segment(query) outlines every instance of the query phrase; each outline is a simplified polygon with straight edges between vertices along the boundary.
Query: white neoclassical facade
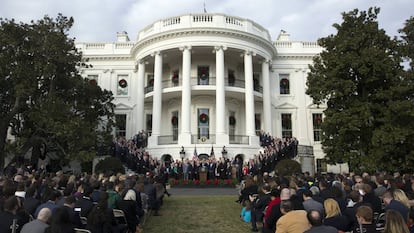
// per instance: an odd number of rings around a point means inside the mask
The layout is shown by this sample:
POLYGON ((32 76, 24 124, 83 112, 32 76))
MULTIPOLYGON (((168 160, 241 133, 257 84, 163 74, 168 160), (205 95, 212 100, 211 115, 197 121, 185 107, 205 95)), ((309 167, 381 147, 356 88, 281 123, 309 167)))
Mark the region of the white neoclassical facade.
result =
POLYGON ((117 33, 117 42, 107 43, 76 43, 77 47, 93 67, 81 70, 83 77, 95 80, 102 88, 113 91, 117 124, 116 134, 130 138, 142 130, 149 132, 148 149, 154 157, 168 154, 177 159, 183 156, 191 158, 196 147, 198 154, 210 154, 213 147, 217 157, 221 155, 221 151, 224 145, 230 158, 242 153, 247 158, 257 154, 260 148, 258 132, 262 130, 278 137, 296 137, 301 145, 314 146, 315 166, 319 169, 327 169, 322 161, 323 155, 320 144, 320 123, 324 106, 313 105, 311 98, 305 94, 308 65, 312 63, 312 58, 323 49, 314 42, 290 41, 288 34, 282 30, 277 39, 273 40, 267 30, 251 20, 222 14, 188 14, 159 20, 140 30, 135 41, 130 41, 126 32, 117 33), (185 154, 179 155, 183 146, 185 154))

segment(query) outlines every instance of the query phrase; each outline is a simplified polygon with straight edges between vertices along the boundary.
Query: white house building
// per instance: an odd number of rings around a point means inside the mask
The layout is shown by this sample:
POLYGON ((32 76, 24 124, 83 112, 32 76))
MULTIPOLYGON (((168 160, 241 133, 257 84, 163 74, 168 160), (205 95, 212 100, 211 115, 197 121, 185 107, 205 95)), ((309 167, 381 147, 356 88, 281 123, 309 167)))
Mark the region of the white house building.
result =
POLYGON ((109 43, 96 42, 92 43, 76 43, 77 47, 92 66, 81 70, 82 75, 97 82, 101 87, 112 91, 115 98, 115 111, 118 124, 115 134, 130 138, 142 130, 149 132, 148 149, 153 156, 171 155, 174 159, 183 158, 191 158, 196 147, 198 154, 210 154, 213 147, 217 157, 221 155, 221 151, 224 145, 230 158, 240 154, 247 158, 251 157, 260 150, 258 132, 263 131, 278 137, 296 137, 301 145, 313 146, 316 168, 320 171, 326 171, 320 144, 320 124, 324 107, 314 105, 310 97, 305 94, 307 73, 313 57, 323 50, 314 42, 290 41, 288 33, 281 31, 277 39, 273 40, 267 30, 251 20, 222 14, 184 14, 183 15, 159 20, 140 30, 135 41, 130 40, 126 32, 117 33, 117 41, 109 43), (185 154, 179 154, 183 146, 185 154))

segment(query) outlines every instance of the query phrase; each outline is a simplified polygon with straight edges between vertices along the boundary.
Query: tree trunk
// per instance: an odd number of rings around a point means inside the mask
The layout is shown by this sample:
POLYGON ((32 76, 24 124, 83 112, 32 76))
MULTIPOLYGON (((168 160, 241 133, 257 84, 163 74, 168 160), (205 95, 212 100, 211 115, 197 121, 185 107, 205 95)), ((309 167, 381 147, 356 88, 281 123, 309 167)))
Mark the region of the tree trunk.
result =
POLYGON ((0 174, 3 174, 4 166, 5 159, 6 155, 5 147, 7 138, 8 124, 5 123, 7 122, 4 122, 0 123, 0 174))

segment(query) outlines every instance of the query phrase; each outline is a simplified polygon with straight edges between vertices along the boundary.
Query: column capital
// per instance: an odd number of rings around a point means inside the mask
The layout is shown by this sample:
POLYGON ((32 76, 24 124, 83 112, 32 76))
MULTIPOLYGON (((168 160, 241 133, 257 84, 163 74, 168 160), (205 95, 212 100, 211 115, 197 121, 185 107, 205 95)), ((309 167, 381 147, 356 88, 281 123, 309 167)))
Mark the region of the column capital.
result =
POLYGON ((251 50, 246 50, 240 55, 242 56, 246 56, 247 55, 252 56, 256 56, 256 52, 255 52, 251 50))
POLYGON ((260 62, 261 64, 265 64, 266 62, 270 67, 272 64, 272 60, 270 59, 263 58, 265 59, 261 59, 260 62))
POLYGON ((158 50, 153 52, 152 51, 151 56, 153 56, 153 57, 157 55, 161 55, 162 54, 160 50, 158 50))
POLYGON ((183 46, 179 47, 179 50, 182 51, 187 50, 191 50, 192 48, 192 46, 190 45, 186 46, 183 46))
POLYGON ((137 65, 142 64, 147 64, 147 59, 143 58, 141 58, 137 59, 138 60, 134 63, 137 65))
POLYGON ((214 48, 213 53, 217 51, 222 50, 224 51, 227 50, 227 46, 220 45, 218 46, 214 46, 214 48))

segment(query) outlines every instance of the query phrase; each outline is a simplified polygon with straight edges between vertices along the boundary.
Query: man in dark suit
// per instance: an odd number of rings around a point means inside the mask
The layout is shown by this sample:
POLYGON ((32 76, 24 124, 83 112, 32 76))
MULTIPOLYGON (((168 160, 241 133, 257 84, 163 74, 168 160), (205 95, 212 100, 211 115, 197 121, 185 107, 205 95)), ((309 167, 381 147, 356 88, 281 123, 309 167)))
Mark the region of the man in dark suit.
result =
POLYGON ((41 203, 40 200, 39 200, 34 197, 35 195, 36 188, 33 186, 27 189, 25 198, 23 204, 25 210, 29 215, 34 216, 36 209, 41 203))
POLYGON ((327 226, 323 225, 323 223, 322 218, 323 220, 322 214, 317 210, 312 210, 307 212, 307 218, 312 227, 308 230, 304 232, 307 233, 322 233, 320 232, 327 233, 337 233, 338 231, 337 229, 331 226, 327 226))
POLYGON ((4 211, 0 211, 0 232, 3 233, 7 233, 12 232, 12 228, 18 232, 20 232, 22 227, 26 222, 24 222, 16 215, 19 207, 17 197, 13 196, 5 200, 3 208, 4 208, 4 211))
POLYGON ((33 217, 37 219, 37 216, 41 209, 43 208, 47 208, 51 210, 53 214, 54 209, 58 207, 56 203, 57 200, 59 196, 59 192, 58 194, 57 191, 53 191, 49 193, 48 197, 46 202, 38 206, 33 217))
POLYGON ((80 216, 80 212, 75 210, 75 206, 76 198, 73 196, 69 196, 65 198, 65 200, 63 206, 59 208, 63 208, 68 212, 70 220, 75 227, 80 228, 84 228, 84 226, 81 221, 80 216))
POLYGON ((80 216, 83 217, 88 217, 88 216, 94 205, 92 199, 91 200, 91 195, 93 191, 93 189, 91 186, 87 185, 86 184, 82 197, 78 200, 77 200, 75 204, 75 208, 80 208, 80 216))
POLYGON ((383 200, 386 206, 385 207, 385 211, 391 209, 399 212, 405 221, 407 221, 409 210, 409 208, 407 207, 402 203, 401 202, 394 199, 391 192, 390 191, 386 191, 383 195, 383 200))
POLYGON ((258 231, 256 222, 260 221, 261 223, 263 218, 263 213, 266 207, 271 200, 270 191, 270 185, 266 183, 266 184, 263 185, 262 190, 263 194, 260 195, 256 197, 252 195, 249 195, 249 198, 252 204, 251 207, 251 219, 252 231, 256 232, 258 231))

